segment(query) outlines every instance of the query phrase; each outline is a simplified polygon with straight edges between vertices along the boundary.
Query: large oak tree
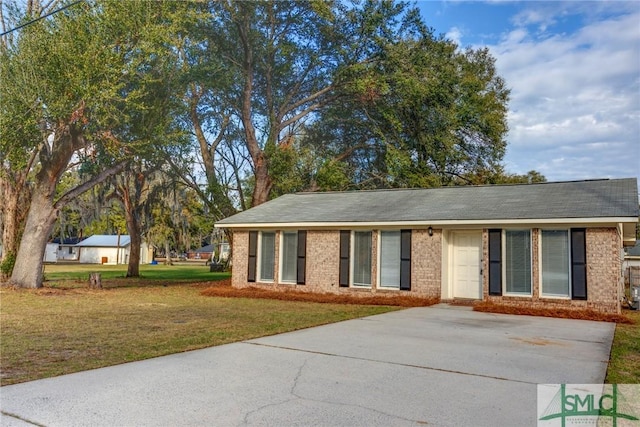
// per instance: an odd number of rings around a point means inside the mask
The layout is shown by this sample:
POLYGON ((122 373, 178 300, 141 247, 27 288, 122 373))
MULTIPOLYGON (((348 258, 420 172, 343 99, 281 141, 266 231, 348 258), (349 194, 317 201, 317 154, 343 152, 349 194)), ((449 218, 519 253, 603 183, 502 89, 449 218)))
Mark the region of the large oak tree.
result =
POLYGON ((2 46, 0 66, 3 126, 10 130, 0 135, 0 150, 3 154, 2 165, 4 170, 19 170, 32 181, 31 196, 23 232, 10 280, 15 285, 25 287, 40 287, 42 283, 42 264, 44 249, 60 209, 71 200, 97 184, 122 171, 127 163, 148 140, 140 140, 128 134, 130 119, 137 113, 153 111, 157 105, 146 103, 147 91, 154 87, 145 83, 156 81, 158 77, 148 78, 150 72, 154 71, 153 62, 143 60, 159 53, 156 49, 160 26, 166 23, 166 12, 175 6, 168 3, 130 2, 124 8, 119 1, 85 1, 71 6, 45 19, 24 27, 7 43, 2 46), (56 189, 64 172, 80 163, 86 166, 81 183, 56 197, 56 189))

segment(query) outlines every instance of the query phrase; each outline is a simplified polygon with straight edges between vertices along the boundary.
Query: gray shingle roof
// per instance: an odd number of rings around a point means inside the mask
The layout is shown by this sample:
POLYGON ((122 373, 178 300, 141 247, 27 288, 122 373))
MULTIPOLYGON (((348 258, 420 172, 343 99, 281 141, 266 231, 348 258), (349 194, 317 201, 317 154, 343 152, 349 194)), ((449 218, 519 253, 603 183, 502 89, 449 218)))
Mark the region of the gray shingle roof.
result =
MULTIPOLYGON (((78 243, 76 246, 83 247, 117 247, 118 243, 118 235, 93 235, 78 243)), ((130 244, 130 235, 120 235, 119 247, 124 247, 130 244)))
POLYGON ((639 217, 637 180, 633 178, 623 179, 595 180, 515 185, 445 187, 430 189, 408 189, 338 192, 298 193, 283 196, 256 207, 232 216, 218 222, 219 226, 247 224, 290 223, 354 223, 410 221, 441 221, 536 219, 639 217))

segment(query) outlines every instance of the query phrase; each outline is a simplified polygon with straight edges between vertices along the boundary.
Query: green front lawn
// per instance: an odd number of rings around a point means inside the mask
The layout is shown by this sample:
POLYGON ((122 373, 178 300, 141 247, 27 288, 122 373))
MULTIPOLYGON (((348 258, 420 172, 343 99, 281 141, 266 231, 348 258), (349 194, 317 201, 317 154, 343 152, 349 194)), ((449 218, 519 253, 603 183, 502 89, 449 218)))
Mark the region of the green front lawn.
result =
MULTIPOLYGON (((229 278, 229 273, 212 273, 203 265, 142 265, 140 279, 125 279, 126 266, 80 265, 47 265, 45 269, 45 287, 37 290, 0 288, 0 385, 5 385, 238 341, 354 318, 396 310, 398 307, 311 303, 264 299, 207 297, 200 294, 208 283, 194 284, 229 278), (104 290, 87 290, 89 272, 102 273, 104 290)), ((607 383, 640 383, 640 312, 626 310, 624 314, 634 320, 634 324, 617 324, 606 380, 607 383)))
MULTIPOLYGON (((140 279, 131 280, 136 283, 151 283, 161 281, 169 283, 190 283, 217 280, 230 277, 230 273, 211 273, 208 266, 203 263, 189 265, 177 265, 169 266, 160 264, 156 265, 140 264, 140 279)), ((44 275, 47 286, 63 285, 68 286, 77 286, 79 281, 84 285, 88 280, 89 274, 93 272, 100 272, 102 279, 116 279, 125 277, 127 270, 127 265, 74 264, 46 264, 44 275)))
POLYGON ((623 314, 633 320, 635 324, 617 324, 607 372, 606 383, 615 384, 640 384, 640 311, 623 310, 623 314))
POLYGON ((38 290, 0 288, 0 385, 6 385, 228 343, 396 310, 398 307, 330 304, 283 301, 264 299, 207 297, 200 294, 206 285, 175 284, 188 276, 192 281, 210 279, 212 274, 202 265, 205 275, 189 268, 165 268, 161 266, 149 266, 144 268, 145 277, 152 277, 161 283, 150 284, 148 279, 108 279, 113 275, 122 277, 122 271, 115 267, 106 266, 96 270, 103 273, 105 289, 93 290, 86 289, 88 270, 54 274, 58 281, 38 290), (59 280, 63 277, 80 277, 83 281, 59 280))

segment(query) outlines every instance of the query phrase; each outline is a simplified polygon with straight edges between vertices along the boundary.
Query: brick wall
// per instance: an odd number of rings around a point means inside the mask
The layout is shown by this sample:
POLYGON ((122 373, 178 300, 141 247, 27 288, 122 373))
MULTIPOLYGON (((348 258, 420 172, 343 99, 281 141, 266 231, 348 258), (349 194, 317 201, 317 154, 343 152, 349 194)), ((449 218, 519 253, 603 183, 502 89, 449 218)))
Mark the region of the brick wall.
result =
POLYGON ((442 230, 433 230, 433 236, 429 236, 427 230, 413 230, 412 237, 412 293, 420 296, 440 298, 441 294, 442 266, 442 230))
MULTIPOLYGON (((554 308, 582 310, 587 309, 608 313, 620 313, 619 294, 620 266, 620 249, 622 244, 616 228, 588 228, 586 232, 587 280, 587 301, 545 297, 540 294, 541 277, 539 255, 540 229, 532 229, 532 296, 488 296, 488 274, 483 275, 483 296, 486 301, 513 306, 519 306, 539 308, 554 308)), ((483 232, 483 256, 484 270, 488 272, 488 233, 486 228, 483 232)))
POLYGON ((622 242, 616 228, 589 228, 586 233, 587 279, 587 308, 603 311, 617 313, 621 312, 620 303, 621 255, 622 242))
POLYGON ((300 291, 342 294, 349 294, 357 296, 368 296, 375 294, 382 296, 408 295, 422 297, 440 297, 442 234, 439 230, 434 230, 434 236, 429 236, 426 230, 414 230, 412 234, 412 291, 402 291, 377 288, 378 278, 378 230, 372 231, 372 288, 349 288, 339 287, 339 254, 340 232, 336 230, 307 230, 306 275, 306 285, 298 285, 287 283, 278 283, 279 268, 278 263, 279 239, 280 233, 276 233, 276 279, 273 283, 247 282, 248 262, 248 231, 234 231, 233 266, 232 285, 238 288, 252 286, 276 290, 296 289, 300 291))
MULTIPOLYGON (((339 288, 339 246, 340 234, 338 230, 309 230, 307 234, 306 285, 299 285, 278 283, 279 270, 278 266, 280 233, 276 233, 276 280, 272 283, 247 283, 248 259, 248 231, 235 231, 234 236, 232 285, 236 287, 255 286, 278 290, 296 289, 302 291, 368 296, 372 294, 383 296, 408 295, 439 298, 441 294, 442 268, 442 230, 434 230, 433 236, 429 236, 427 230, 413 230, 412 241, 411 292, 377 289, 378 231, 372 232, 372 288, 339 288)), ((483 274, 483 300, 515 306, 543 308, 590 309, 610 313, 619 313, 620 248, 622 244, 616 228, 589 228, 586 233, 587 277, 588 300, 584 301, 545 297, 540 294, 539 248, 540 229, 532 229, 532 296, 488 296, 488 274, 483 274)), ((486 228, 483 232, 483 270, 488 273, 488 234, 486 228)))
POLYGON ((232 286, 240 288, 248 285, 248 252, 249 232, 243 230, 233 231, 233 244, 232 286))
POLYGON ((339 232, 333 231, 307 231, 306 279, 306 284, 296 288, 305 288, 305 290, 317 292, 332 292, 339 288, 339 250, 340 236, 339 232))

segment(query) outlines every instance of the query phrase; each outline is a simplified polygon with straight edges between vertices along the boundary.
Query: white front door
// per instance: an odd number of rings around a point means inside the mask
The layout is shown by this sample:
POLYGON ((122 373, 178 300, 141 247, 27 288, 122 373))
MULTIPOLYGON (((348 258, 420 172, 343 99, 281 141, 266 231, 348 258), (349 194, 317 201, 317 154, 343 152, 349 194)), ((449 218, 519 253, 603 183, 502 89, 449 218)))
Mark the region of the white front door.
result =
POLYGON ((453 298, 478 299, 482 299, 481 263, 482 245, 482 233, 479 231, 454 232, 453 237, 453 298))

